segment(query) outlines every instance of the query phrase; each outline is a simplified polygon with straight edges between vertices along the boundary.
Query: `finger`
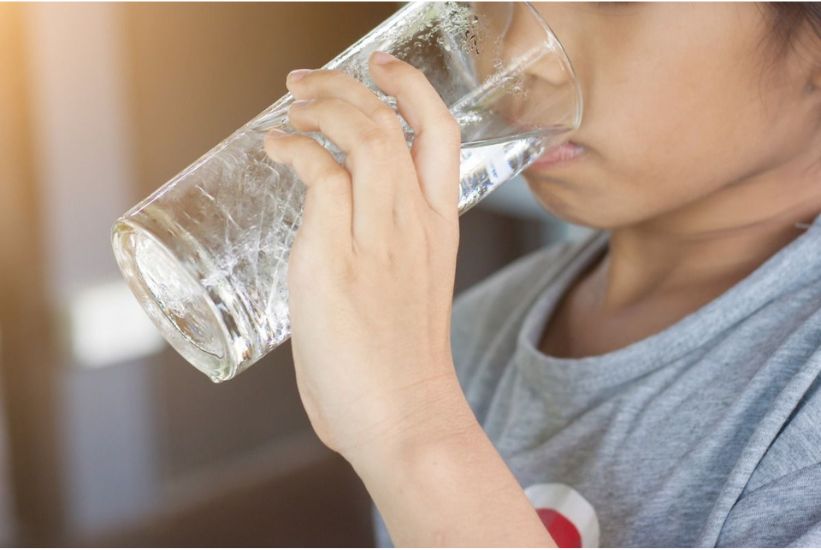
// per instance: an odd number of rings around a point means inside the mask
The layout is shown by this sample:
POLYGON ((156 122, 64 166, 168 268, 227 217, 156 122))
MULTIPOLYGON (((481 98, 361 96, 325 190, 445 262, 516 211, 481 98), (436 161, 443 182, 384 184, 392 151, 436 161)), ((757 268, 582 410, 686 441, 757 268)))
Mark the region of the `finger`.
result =
MULTIPOLYGON (((321 70, 301 70, 290 73, 287 84, 293 95, 300 99, 340 99, 349 103, 366 115, 378 126, 385 130, 389 139, 402 143, 402 157, 406 160, 401 164, 414 176, 391 180, 396 192, 394 199, 402 204, 421 197, 410 198, 407 194, 420 195, 420 187, 411 155, 408 149, 405 133, 399 116, 396 111, 377 97, 373 91, 354 77, 340 70, 321 70)), ((394 169, 399 166, 394 164, 394 169)))
POLYGON ((398 190, 410 190, 417 186, 415 169, 407 147, 401 135, 391 135, 354 106, 340 98, 311 100, 292 106, 289 115, 290 124, 300 131, 319 131, 329 138, 347 155, 345 163, 352 175, 354 204, 353 235, 358 243, 376 245, 385 243, 393 228, 393 212, 398 190))
POLYGON ((273 129, 265 136, 264 147, 269 157, 276 162, 290 165, 298 177, 307 186, 300 230, 311 238, 316 237, 322 242, 337 250, 350 250, 353 206, 352 201, 350 174, 318 143, 308 136, 290 135, 273 129))
POLYGON ((386 93, 396 97, 398 110, 412 128, 415 135, 412 154, 420 184, 430 207, 445 217, 449 218, 458 215, 457 210, 459 190, 460 128, 439 95, 422 72, 414 67, 383 52, 376 52, 369 60, 371 75, 375 83, 386 93))
POLYGON ((294 71, 287 76, 286 85, 296 99, 338 98, 348 102, 370 117, 378 124, 382 122, 381 117, 389 113, 390 117, 385 117, 387 123, 399 128, 400 126, 398 117, 394 111, 384 103, 369 89, 361 82, 340 70, 331 70, 319 69, 294 71))

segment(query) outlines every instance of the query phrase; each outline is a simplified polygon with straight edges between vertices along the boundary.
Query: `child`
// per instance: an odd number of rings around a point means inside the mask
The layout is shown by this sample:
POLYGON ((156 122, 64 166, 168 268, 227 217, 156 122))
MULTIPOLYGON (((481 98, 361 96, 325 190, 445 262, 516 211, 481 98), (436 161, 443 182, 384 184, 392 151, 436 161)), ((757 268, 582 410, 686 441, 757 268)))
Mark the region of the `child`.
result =
MULTIPOLYGON (((450 331, 438 325, 449 313, 430 282, 452 274, 445 256, 456 255, 448 229, 454 210, 434 175, 434 166, 452 176, 456 152, 450 127, 436 127, 438 148, 421 143, 414 157, 418 182, 435 213, 427 222, 446 238, 416 249, 432 251, 432 264, 393 284, 354 254, 338 257, 336 283, 303 283, 318 266, 320 215, 305 232, 294 275, 294 354, 303 402, 321 439, 349 460, 375 499, 378 543, 407 545, 716 546, 821 545, 821 156, 821 7, 817 4, 679 4, 545 3, 536 5, 567 50, 583 88, 586 115, 573 140, 576 158, 533 166, 524 175, 536 199, 555 216, 601 230, 581 242, 556 245, 529 254, 460 295, 453 305, 450 331), (472 429, 448 384, 448 365, 437 343, 448 333, 453 368, 471 409, 493 449, 472 429), (429 320, 421 329, 407 318, 429 320)), ((398 98, 415 124, 431 129, 446 116, 418 87, 410 98, 411 79, 401 61, 374 67, 376 83, 398 98)), ((379 146, 369 165, 363 153, 349 165, 350 180, 333 172, 335 198, 356 209, 359 190, 378 178, 380 158, 394 158, 396 173, 411 174, 397 148, 379 146)), ((366 241, 366 219, 339 207, 337 231, 350 224, 386 272, 394 265, 416 266, 395 251, 406 237, 366 241)), ((269 155, 308 167, 309 150, 283 144, 288 137, 269 141, 269 155)), ((295 117, 301 129, 316 129, 342 114, 314 105, 295 117)), ((329 96, 315 73, 289 86, 303 97, 329 96)), ((352 88, 339 94, 370 116, 378 107, 352 88)), ((404 213, 396 211, 394 223, 373 219, 402 236, 404 213)), ((351 115, 349 123, 367 129, 360 136, 387 136, 351 115)), ((406 199, 412 186, 397 182, 406 199)), ((347 235, 333 246, 351 247, 347 235)), ((321 196, 316 192, 314 209, 322 211, 321 196)))

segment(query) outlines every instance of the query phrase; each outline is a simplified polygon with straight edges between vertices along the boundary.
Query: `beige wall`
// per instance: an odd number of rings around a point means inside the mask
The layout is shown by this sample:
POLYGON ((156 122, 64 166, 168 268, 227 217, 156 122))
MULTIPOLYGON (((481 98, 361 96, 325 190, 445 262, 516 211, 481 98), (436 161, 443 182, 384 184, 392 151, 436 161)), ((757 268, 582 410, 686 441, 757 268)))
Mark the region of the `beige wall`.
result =
MULTIPOLYGON (((296 391, 288 343, 235 380, 215 386, 171 350, 94 370, 82 369, 72 357, 63 332, 65 305, 79 289, 119 278, 110 251, 107 228, 126 207, 156 188, 283 94, 285 73, 294 68, 319 67, 399 7, 398 3, 122 3, 0 4, 0 335, 0 385, 7 419, 13 519, 4 518, 0 491, 0 524, 18 524, 18 544, 208 545, 370 545, 369 497, 346 462, 322 447, 310 429, 296 391)), ((461 290, 540 243, 541 227, 478 208, 463 217, 456 290, 461 290)))
POLYGON ((321 542, 316 533, 297 528, 294 519, 318 513, 321 502, 310 500, 272 516, 256 525, 237 502, 275 499, 284 482, 298 474, 325 480, 329 488, 343 492, 335 510, 347 532, 327 533, 327 541, 369 542, 364 508, 349 505, 357 487, 309 431, 296 391, 287 347, 235 383, 216 387, 170 351, 94 371, 79 369, 61 331, 67 304, 77 290, 119 277, 112 263, 107 231, 114 219, 131 203, 151 191, 281 95, 285 75, 291 68, 320 65, 395 10, 397 4, 74 4, 0 5, 0 113, 2 240, 2 365, 11 440, 12 486, 21 543, 61 544, 110 537, 122 543, 138 539, 163 524, 166 538, 176 536, 172 521, 214 505, 225 524, 213 523, 214 532, 180 528, 191 543, 208 544, 216 533, 243 529, 249 542, 256 537, 272 544, 305 541, 321 542), (267 487, 267 491, 245 499, 236 496, 252 487, 267 487), (220 506, 230 494, 235 500, 230 510, 220 506))

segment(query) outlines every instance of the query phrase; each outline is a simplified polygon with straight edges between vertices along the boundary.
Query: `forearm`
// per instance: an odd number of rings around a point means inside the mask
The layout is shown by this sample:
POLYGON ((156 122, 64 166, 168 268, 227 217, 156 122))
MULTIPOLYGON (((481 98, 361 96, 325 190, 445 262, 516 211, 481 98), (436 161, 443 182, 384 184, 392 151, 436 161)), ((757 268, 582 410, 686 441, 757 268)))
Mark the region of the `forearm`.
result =
POLYGON ((433 546, 501 547, 556 546, 517 481, 495 449, 465 403, 466 412, 448 416, 457 429, 443 438, 439 430, 436 437, 426 438, 423 431, 412 440, 371 452, 367 458, 351 462, 373 499, 385 522, 396 546, 428 547, 433 546))

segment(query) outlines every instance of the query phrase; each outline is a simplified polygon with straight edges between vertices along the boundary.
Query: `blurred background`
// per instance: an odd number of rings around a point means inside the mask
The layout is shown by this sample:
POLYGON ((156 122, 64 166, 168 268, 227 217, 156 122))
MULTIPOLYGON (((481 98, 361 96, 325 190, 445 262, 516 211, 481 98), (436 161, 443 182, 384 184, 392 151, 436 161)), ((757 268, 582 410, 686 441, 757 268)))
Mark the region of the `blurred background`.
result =
MULTIPOLYGON (((164 344, 121 281, 110 249, 109 230, 118 216, 285 93, 284 80, 289 69, 319 67, 402 5, 395 3, 123 3, 0 3, 0 400, 0 545, 98 546, 372 546, 369 497, 346 461, 324 448, 311 431, 295 386, 290 346, 286 343, 236 379, 216 386, 164 344)), ((522 179, 509 182, 461 218, 461 238, 456 283, 456 294, 522 255, 560 239, 581 237, 585 230, 557 222, 535 203, 522 179)))

